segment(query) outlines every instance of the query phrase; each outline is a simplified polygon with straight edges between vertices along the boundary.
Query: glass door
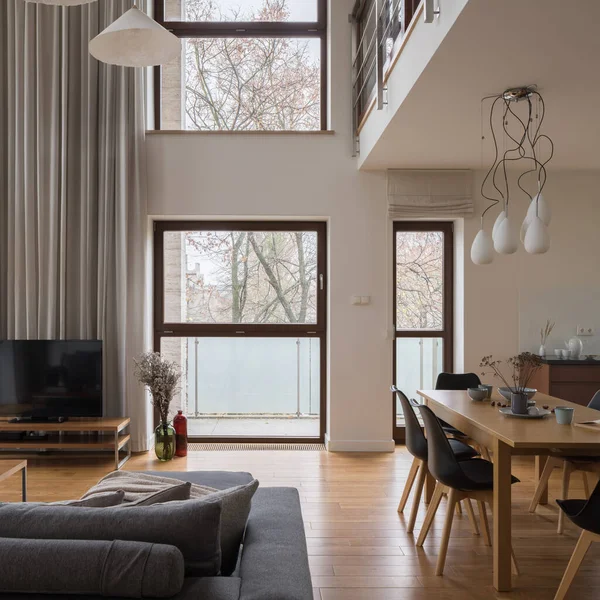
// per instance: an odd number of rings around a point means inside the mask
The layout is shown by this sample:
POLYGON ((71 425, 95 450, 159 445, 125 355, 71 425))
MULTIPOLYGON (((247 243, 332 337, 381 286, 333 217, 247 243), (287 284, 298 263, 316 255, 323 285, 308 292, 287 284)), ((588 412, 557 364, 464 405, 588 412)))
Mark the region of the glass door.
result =
MULTIPOLYGON (((394 222, 394 326, 395 335, 393 353, 395 385, 410 398, 416 398, 416 389, 434 389, 438 373, 452 369, 453 359, 453 224, 449 222, 394 222)), ((401 443, 404 439, 404 417, 394 395, 394 439, 401 443)))
POLYGON ((325 304, 326 224, 317 222, 156 222, 155 227, 155 350, 181 366, 183 378, 173 409, 182 409, 188 418, 188 431, 191 438, 215 441, 292 441, 323 440, 325 425, 325 304))

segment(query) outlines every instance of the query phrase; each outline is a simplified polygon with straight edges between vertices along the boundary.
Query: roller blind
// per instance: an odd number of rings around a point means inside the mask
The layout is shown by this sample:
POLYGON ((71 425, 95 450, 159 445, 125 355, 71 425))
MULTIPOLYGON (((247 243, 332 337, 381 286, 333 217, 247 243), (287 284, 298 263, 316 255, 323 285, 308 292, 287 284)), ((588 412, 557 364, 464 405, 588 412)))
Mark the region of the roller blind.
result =
POLYGON ((474 211, 472 196, 472 174, 470 170, 404 170, 396 169, 387 171, 388 214, 390 218, 421 218, 462 217, 472 215, 474 211))

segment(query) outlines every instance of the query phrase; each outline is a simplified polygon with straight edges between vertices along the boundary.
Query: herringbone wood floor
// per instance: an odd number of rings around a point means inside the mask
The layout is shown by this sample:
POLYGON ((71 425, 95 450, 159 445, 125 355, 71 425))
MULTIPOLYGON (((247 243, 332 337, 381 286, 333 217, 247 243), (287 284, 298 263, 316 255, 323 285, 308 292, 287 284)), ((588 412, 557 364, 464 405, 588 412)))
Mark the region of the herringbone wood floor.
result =
MULTIPOLYGON (((443 503, 424 549, 415 549, 412 536, 405 533, 405 516, 397 514, 396 507, 412 460, 404 448, 399 446, 394 454, 366 454, 274 451, 254 452, 195 452, 186 459, 179 458, 168 464, 158 463, 150 453, 134 456, 126 465, 127 470, 248 470, 260 480, 262 486, 294 486, 299 489, 303 508, 315 596, 319 600, 479 600, 495 598, 551 600, 576 542, 578 531, 570 522, 563 537, 556 534, 557 507, 554 502, 560 483, 558 470, 551 481, 549 505, 539 508, 535 515, 528 514, 527 507, 534 490, 532 459, 515 459, 512 470, 522 481, 513 487, 513 543, 522 574, 515 578, 515 591, 509 594, 496 594, 491 586, 491 549, 484 546, 482 538, 472 535, 466 516, 456 518, 443 577, 435 577, 434 569, 445 509, 443 503)), ((109 460, 50 457, 37 460, 30 458, 29 500, 36 501, 76 498, 112 468, 109 460)), ((600 548, 592 547, 568 597, 573 599, 588 600, 600 598, 600 548)), ((0 501, 18 501, 20 497, 20 477, 0 483, 0 501)), ((582 497, 581 477, 576 473, 572 479, 572 497, 582 497)), ((425 512, 421 509, 415 530, 416 534, 425 512)))

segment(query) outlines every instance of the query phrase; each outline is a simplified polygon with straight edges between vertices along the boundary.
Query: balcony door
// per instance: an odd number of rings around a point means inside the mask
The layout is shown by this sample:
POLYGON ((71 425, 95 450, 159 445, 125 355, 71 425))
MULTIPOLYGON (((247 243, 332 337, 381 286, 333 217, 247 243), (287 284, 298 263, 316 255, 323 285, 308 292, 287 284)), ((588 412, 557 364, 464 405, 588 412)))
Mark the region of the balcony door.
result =
MULTIPOLYGON (((394 222, 394 284, 393 297, 395 332, 393 355, 395 385, 410 398, 416 397, 416 389, 433 389, 439 372, 453 370, 453 224, 449 222, 394 222)), ((401 409, 394 395, 394 439, 401 443, 404 439, 404 419, 401 409)))
POLYGON ((220 442, 233 441, 323 441, 325 428, 326 316, 326 224, 322 222, 169 222, 155 222, 154 243, 154 347, 166 358, 180 365, 182 373, 181 388, 174 401, 173 410, 183 410, 188 418, 188 431, 191 439, 220 442))

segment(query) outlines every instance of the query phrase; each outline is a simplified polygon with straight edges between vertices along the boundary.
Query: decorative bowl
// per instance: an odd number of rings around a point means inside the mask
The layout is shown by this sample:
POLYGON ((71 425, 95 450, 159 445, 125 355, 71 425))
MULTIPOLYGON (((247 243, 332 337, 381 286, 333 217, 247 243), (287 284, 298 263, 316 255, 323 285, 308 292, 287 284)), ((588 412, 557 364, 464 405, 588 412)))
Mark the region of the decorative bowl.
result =
POLYGON ((467 393, 471 399, 477 401, 481 401, 487 399, 487 395, 488 393, 487 389, 473 388, 468 388, 467 393))
MULTIPOLYGON (((504 387, 498 387, 498 391, 506 400, 511 401, 511 395, 512 393, 510 388, 504 387)), ((527 395, 528 399, 532 399, 535 395, 538 389, 529 388, 525 388, 525 392, 527 395)))

